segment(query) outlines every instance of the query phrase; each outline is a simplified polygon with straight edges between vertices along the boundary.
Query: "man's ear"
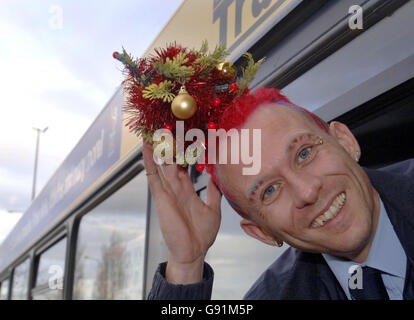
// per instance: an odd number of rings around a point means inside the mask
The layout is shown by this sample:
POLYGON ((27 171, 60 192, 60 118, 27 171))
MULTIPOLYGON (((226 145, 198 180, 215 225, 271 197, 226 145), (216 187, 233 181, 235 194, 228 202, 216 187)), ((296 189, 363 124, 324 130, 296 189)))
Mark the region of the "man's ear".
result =
POLYGON ((336 138, 339 143, 350 155, 354 160, 356 156, 356 152, 360 153, 360 147, 355 137, 346 125, 342 123, 335 121, 334 121, 330 123, 329 130, 331 135, 336 138))
POLYGON ((253 221, 245 219, 240 220, 240 225, 244 232, 250 236, 266 244, 271 245, 273 246, 275 241, 279 242, 283 242, 282 241, 269 234, 265 229, 257 224, 253 221))

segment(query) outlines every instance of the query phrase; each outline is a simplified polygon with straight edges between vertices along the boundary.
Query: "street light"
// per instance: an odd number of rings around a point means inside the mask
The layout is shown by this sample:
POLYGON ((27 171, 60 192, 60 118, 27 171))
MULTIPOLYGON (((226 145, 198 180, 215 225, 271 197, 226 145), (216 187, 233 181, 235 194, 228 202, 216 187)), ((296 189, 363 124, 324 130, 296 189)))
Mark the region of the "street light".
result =
POLYGON ((25 210, 11 209, 10 209, 5 210, 9 213, 23 213, 24 211, 25 210))
POLYGON ((37 169, 38 157, 39 147, 40 133, 44 133, 47 131, 48 127, 43 128, 45 129, 33 128, 33 129, 37 131, 37 135, 36 150, 35 156, 34 173, 33 181, 32 196, 32 200, 34 199, 36 190, 36 185, 37 169))

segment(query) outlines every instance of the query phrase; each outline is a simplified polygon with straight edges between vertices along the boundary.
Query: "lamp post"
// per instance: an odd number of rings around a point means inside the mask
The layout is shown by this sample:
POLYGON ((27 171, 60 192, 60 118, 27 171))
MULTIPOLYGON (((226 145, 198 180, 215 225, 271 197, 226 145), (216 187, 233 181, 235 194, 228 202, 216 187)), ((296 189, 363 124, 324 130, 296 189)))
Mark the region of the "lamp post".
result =
POLYGON ((39 145, 40 135, 41 133, 45 133, 47 131, 48 127, 43 128, 45 129, 33 128, 33 129, 37 131, 37 135, 36 150, 35 154, 34 173, 33 181, 32 194, 32 201, 35 197, 36 187, 37 169, 38 159, 39 145))

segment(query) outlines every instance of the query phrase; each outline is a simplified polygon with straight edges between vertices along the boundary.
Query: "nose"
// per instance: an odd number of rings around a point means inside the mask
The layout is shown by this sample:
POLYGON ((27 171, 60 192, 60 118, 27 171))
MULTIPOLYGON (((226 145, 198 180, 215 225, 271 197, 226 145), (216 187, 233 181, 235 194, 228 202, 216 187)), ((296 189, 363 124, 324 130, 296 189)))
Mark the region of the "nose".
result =
POLYGON ((319 197, 319 193, 322 186, 322 181, 321 177, 306 173, 302 171, 303 172, 294 173, 289 177, 291 189, 291 193, 293 198, 294 204, 296 208, 300 209, 312 204, 316 203, 319 197))

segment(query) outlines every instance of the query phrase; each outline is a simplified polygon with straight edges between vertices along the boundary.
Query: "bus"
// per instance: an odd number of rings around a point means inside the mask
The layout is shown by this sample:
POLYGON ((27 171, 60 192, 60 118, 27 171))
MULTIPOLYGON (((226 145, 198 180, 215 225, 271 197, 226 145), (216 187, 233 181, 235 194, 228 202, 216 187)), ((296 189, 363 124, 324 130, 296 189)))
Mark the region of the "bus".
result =
MULTIPOLYGON (((184 0, 145 53, 174 41, 188 47, 199 47, 205 38, 211 46, 220 43, 225 44, 230 54, 228 59, 237 66, 244 63, 242 54, 247 51, 256 59, 267 57, 250 88, 265 86, 278 88, 295 103, 309 109, 327 121, 338 120, 348 125, 360 143, 362 152, 361 165, 377 168, 413 157, 414 115, 414 0, 336 0, 329 1, 271 0, 184 0)), ((159 263, 166 260, 167 250, 160 230, 156 209, 148 187, 142 157, 142 140, 130 132, 123 124, 124 89, 120 86, 74 148, 46 184, 0 247, 0 299, 31 299, 35 300, 56 299, 146 299, 151 288, 153 277, 159 263)), ((243 234, 239 226, 240 218, 223 199, 222 206, 222 222, 217 239, 205 259, 215 269, 215 280, 212 299, 240 299, 259 276, 286 248, 267 247, 243 234)), ((198 194, 205 200, 208 175, 191 169, 190 176, 198 194)))

